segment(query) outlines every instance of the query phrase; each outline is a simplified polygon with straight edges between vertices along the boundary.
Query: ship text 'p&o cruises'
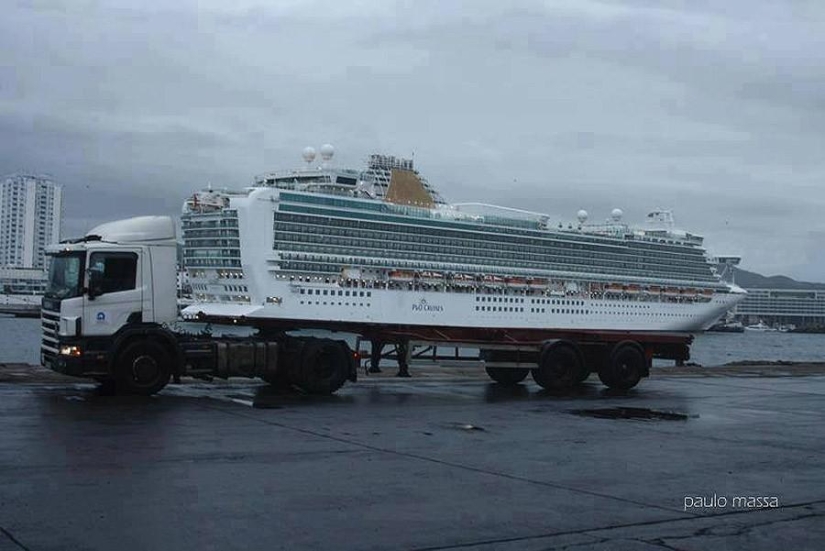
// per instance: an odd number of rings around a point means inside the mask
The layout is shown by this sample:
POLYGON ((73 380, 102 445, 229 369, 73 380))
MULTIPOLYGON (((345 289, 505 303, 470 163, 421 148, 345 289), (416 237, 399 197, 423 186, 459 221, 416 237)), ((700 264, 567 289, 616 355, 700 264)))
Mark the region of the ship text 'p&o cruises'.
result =
POLYGON ((617 208, 605 223, 588 223, 586 211, 579 211, 577 224, 556 225, 545 215, 483 204, 448 204, 415 169, 411 160, 372 154, 365 171, 332 167, 333 147, 323 146, 319 164, 312 148, 304 150, 305 169, 260 175, 251 187, 237 192, 208 190, 195 193, 183 206, 184 259, 195 301, 183 315, 242 321, 251 325, 355 327, 361 324, 430 328, 672 331, 685 332, 704 330, 746 296, 743 290, 720 279, 703 248, 703 237, 674 229, 669 211, 651 212, 645 229, 627 226, 617 208))

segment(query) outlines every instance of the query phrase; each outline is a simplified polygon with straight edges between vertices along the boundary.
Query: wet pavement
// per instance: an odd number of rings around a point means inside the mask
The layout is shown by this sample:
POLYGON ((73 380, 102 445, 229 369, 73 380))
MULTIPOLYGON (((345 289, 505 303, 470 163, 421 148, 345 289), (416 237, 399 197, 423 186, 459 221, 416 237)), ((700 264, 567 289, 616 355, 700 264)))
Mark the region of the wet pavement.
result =
POLYGON ((150 399, 102 395, 94 385, 59 379, 0 382, 0 550, 105 549, 573 549, 578 550, 825 549, 825 376, 788 377, 653 377, 628 393, 612 393, 592 380, 570 394, 553 395, 530 383, 508 390, 473 377, 368 378, 347 386, 334 397, 314 398, 245 381, 209 384, 187 380, 150 399))

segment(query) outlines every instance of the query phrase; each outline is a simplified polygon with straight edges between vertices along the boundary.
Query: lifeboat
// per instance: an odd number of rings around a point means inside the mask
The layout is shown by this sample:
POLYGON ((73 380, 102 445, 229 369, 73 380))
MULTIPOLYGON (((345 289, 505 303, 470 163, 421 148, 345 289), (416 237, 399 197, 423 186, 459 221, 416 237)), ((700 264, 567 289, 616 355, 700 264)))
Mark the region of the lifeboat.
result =
POLYGON ((545 288, 548 284, 548 280, 545 278, 532 278, 528 280, 528 286, 531 288, 540 289, 545 288))
POLYGON ((442 273, 429 271, 424 271, 420 273, 420 279, 435 280, 439 281, 444 279, 444 275, 442 273))
POLYGON ((452 277, 452 281, 453 285, 468 286, 474 284, 475 278, 474 276, 467 274, 454 274, 452 277))
POLYGON ((702 289, 698 291, 697 299, 703 302, 708 302, 712 299, 714 292, 712 289, 702 289))
POLYGON ((657 295, 661 293, 661 287, 652 285, 653 286, 650 286, 648 290, 650 294, 657 295))
POLYGON ((522 277, 509 277, 506 279, 506 283, 509 287, 516 288, 525 288, 527 285, 527 280, 522 277))
POLYGON ((614 284, 609 284, 604 287, 604 292, 610 294, 620 294, 624 292, 624 289, 622 285, 614 284))
POLYGON ((413 281, 415 274, 410 271, 398 270, 394 270, 389 272, 388 276, 390 280, 395 281, 399 281, 408 282, 413 281))
POLYGON ((504 282, 504 278, 494 275, 484 275, 482 280, 485 285, 502 285, 504 282))
POLYGON ((663 294, 668 297, 676 297, 680 296, 680 290, 677 288, 668 287, 670 288, 665 288, 663 294))
POLYGON ((695 299, 697 296, 697 290, 692 288, 688 288, 686 289, 682 289, 681 292, 681 296, 688 299, 695 299))
POLYGON ((630 285, 626 287, 625 292, 636 295, 640 293, 641 291, 640 287, 637 285, 630 285))

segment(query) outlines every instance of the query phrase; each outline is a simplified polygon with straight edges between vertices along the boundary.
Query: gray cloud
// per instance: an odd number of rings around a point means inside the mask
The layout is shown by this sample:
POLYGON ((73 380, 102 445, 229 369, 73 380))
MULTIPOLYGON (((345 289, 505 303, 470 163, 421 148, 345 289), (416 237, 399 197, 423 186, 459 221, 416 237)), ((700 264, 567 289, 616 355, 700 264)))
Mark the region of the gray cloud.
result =
POLYGON ((205 184, 244 186, 256 172, 298 165, 298 153, 305 144, 336 143, 339 164, 358 165, 373 151, 414 156, 423 173, 452 200, 492 202, 545 211, 569 220, 580 207, 601 219, 616 205, 638 221, 653 207, 673 207, 682 226, 706 234, 711 251, 743 254, 744 266, 771 274, 785 272, 810 279, 824 279, 823 235, 825 120, 825 8, 818 2, 667 2, 576 0, 549 2, 436 1, 280 2, 275 6, 253 1, 116 2, 22 1, 4 11, 0 30, 0 173, 25 168, 49 172, 66 185, 66 231, 76 233, 104 219, 148 212, 176 212, 185 195, 205 184))

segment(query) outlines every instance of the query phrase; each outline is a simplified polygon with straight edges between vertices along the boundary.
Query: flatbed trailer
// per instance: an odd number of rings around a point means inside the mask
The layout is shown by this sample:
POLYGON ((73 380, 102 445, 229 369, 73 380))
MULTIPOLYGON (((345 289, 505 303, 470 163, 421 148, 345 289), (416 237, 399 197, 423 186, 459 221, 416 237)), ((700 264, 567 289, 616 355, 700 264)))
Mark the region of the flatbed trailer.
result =
MULTIPOLYGON (((385 345, 393 346, 395 351, 391 358, 398 362, 400 376, 409 376, 408 368, 417 347, 433 351, 432 360, 464 360, 469 363, 480 362, 492 380, 502 384, 517 384, 531 374, 536 382, 545 388, 562 390, 582 381, 595 371, 603 383, 612 388, 629 389, 649 375, 653 359, 669 359, 680 365, 690 358, 689 348, 693 338, 691 333, 629 331, 480 328, 407 325, 390 326, 366 323, 345 323, 319 320, 303 323, 286 320, 258 320, 252 324, 257 326, 260 334, 280 334, 282 339, 289 339, 285 332, 310 329, 355 334, 357 338, 355 350, 352 354, 356 361, 366 358, 370 369, 377 370, 385 345), (477 357, 437 356, 438 347, 479 349, 477 357), (370 351, 360 350, 362 341, 370 342, 370 351)), ((202 322, 225 324, 251 323, 247 320, 199 315, 194 318, 202 322)))

